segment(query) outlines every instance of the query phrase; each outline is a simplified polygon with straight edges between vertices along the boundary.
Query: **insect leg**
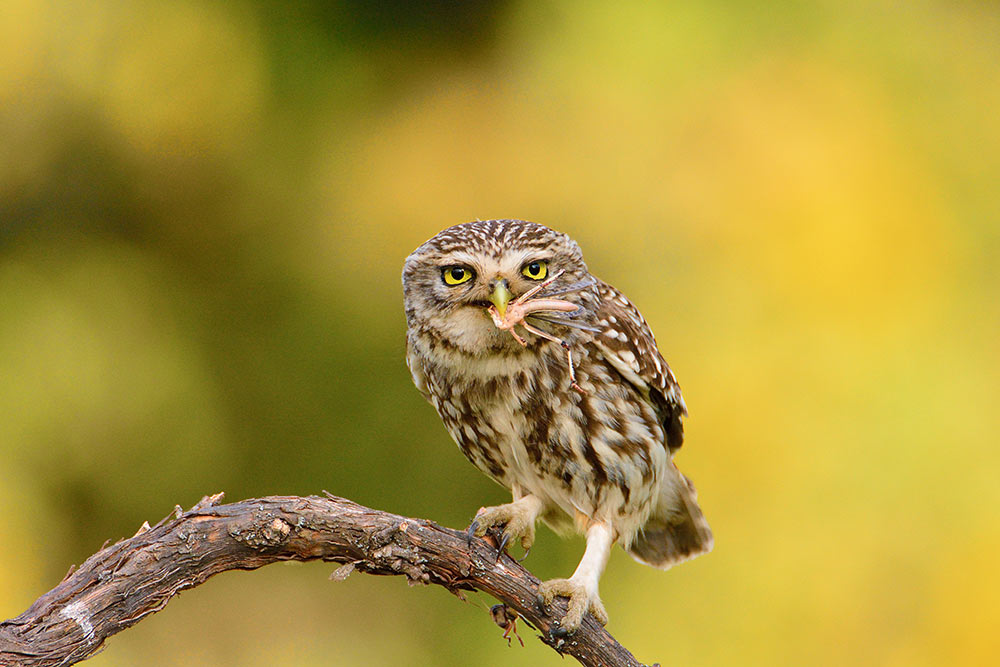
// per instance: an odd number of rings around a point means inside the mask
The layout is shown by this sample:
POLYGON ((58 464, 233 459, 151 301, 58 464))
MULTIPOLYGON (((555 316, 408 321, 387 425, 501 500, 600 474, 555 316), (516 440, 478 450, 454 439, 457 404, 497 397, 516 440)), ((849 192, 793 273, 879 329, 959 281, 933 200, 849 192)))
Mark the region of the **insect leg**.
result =
POLYGON ((585 395, 586 391, 576 382, 575 370, 572 356, 572 352, 568 344, 562 341, 560 342, 566 351, 571 383, 571 387, 578 391, 578 392, 585 395))

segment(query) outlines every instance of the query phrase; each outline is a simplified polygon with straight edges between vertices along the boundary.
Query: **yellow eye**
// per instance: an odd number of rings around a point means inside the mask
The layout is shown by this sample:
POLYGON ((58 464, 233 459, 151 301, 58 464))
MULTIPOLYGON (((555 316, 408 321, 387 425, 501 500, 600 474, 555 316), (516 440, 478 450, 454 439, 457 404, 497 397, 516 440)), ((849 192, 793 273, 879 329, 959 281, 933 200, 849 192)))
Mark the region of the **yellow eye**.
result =
POLYGON ((533 280, 542 280, 546 278, 548 271, 547 262, 539 260, 531 262, 525 265, 522 270, 522 275, 523 275, 533 280))
POLYGON ((443 269, 442 274, 444 282, 448 285, 458 285, 471 280, 474 274, 471 269, 459 266, 451 266, 443 269))

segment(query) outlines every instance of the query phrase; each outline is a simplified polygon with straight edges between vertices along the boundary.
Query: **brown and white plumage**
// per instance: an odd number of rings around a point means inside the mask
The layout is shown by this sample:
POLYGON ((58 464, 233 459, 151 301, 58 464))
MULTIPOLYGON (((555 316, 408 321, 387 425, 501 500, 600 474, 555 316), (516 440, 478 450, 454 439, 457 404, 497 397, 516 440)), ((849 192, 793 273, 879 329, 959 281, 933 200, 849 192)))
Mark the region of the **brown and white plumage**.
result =
POLYGON ((682 418, 686 411, 680 389, 641 314, 620 291, 590 275, 577 244, 566 235, 534 223, 515 220, 473 221, 446 229, 416 249, 406 260, 402 277, 408 329, 407 362, 419 391, 433 404, 463 453, 480 469, 513 492, 514 503, 480 510, 477 515, 478 535, 493 525, 504 525, 506 534, 530 547, 537 517, 558 529, 575 527, 587 536, 587 551, 572 578, 545 582, 539 590, 547 602, 559 594, 571 598, 563 629, 573 632, 588 609, 602 622, 607 620, 596 590, 612 543, 619 540, 635 559, 661 569, 710 550, 713 536, 697 504, 693 487, 671 461, 683 438, 682 418), (539 278, 528 270, 544 266, 546 274, 559 278, 540 293, 578 305, 576 312, 528 315, 531 325, 564 342, 572 357, 579 390, 573 389, 565 349, 557 342, 523 331, 524 346, 496 326, 486 309, 504 292, 503 304, 539 284, 539 278))

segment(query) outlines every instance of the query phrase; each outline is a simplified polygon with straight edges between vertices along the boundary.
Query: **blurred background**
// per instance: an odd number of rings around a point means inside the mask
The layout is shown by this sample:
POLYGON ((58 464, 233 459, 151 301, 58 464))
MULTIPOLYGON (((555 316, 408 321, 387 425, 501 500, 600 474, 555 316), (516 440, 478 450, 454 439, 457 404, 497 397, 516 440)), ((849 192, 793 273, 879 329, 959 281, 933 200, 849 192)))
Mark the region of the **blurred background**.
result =
MULTIPOLYGON (((617 548, 601 584, 613 634, 642 661, 667 665, 978 665, 1000 655, 1000 512, 1000 345, 1000 7, 982 1, 648 2, 312 2, 172 0, 3 1, 0 23, 0 618, 14 617, 102 545, 220 489, 231 499, 329 491, 383 509, 464 528, 480 505, 502 502, 506 493, 466 462, 411 383, 405 364, 400 272, 405 255, 443 227, 477 218, 521 217, 563 230, 579 240, 593 272, 623 289, 644 312, 684 389, 691 414, 678 464, 694 480, 717 539, 714 553, 665 573, 637 565, 617 548)), ((494 601, 475 595, 464 605, 441 589, 409 589, 403 579, 361 576, 328 584, 330 565, 312 563, 221 575, 118 637, 90 665, 566 665, 522 628, 528 646, 508 648, 485 611, 494 601)), ((543 531, 526 564, 543 579, 572 573, 584 545, 543 531)))

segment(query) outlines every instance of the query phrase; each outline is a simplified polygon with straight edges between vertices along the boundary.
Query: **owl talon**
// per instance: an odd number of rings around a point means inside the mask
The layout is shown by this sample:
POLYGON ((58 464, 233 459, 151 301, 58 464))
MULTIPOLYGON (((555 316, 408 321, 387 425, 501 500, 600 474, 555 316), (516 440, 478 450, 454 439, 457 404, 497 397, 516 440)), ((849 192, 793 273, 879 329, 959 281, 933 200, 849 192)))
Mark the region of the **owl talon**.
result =
POLYGON ((498 562, 503 554, 510 537, 509 533, 505 530, 501 534, 497 550, 496 562, 498 562))
POLYGON ((479 523, 474 519, 469 526, 466 532, 467 538, 467 546, 471 546, 473 537, 476 536, 479 527, 479 523))
POLYGON ((535 521, 541 509, 541 504, 534 496, 528 495, 516 501, 503 505, 481 508, 469 530, 470 535, 482 537, 494 527, 502 527, 502 534, 496 539, 499 546, 497 557, 498 561, 504 549, 512 540, 518 540, 524 549, 529 550, 533 543, 535 532, 535 521))

